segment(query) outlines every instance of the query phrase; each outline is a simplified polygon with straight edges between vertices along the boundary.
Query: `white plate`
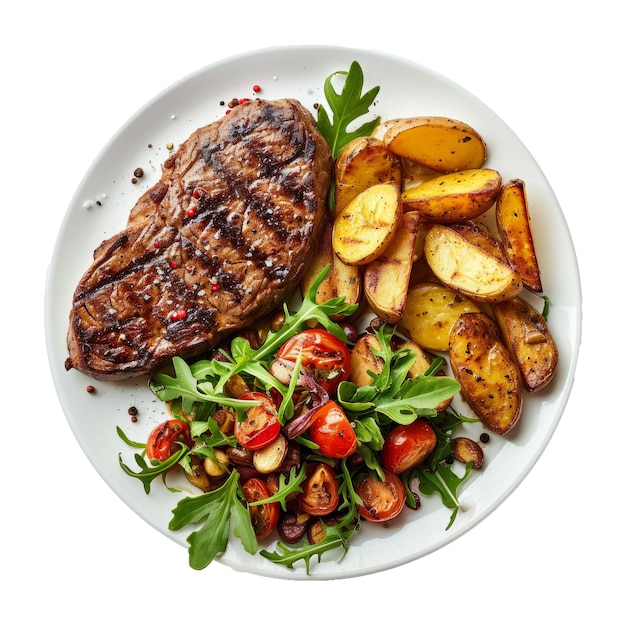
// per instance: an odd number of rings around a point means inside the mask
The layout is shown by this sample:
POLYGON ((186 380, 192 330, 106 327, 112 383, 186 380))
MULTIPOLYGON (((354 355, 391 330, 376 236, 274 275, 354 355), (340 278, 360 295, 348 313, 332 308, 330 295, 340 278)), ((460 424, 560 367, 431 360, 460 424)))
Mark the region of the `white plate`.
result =
MULTIPOLYGON (((367 523, 352 541, 347 557, 338 562, 328 553, 320 563, 312 562, 311 579, 329 579, 365 575, 397 566, 426 555, 464 534, 492 512, 524 479, 546 447, 562 415, 573 383, 581 330, 581 289, 575 252, 562 211, 540 168, 521 142, 497 115, 461 87, 415 63, 377 52, 336 47, 297 47, 264 49, 221 61, 182 79, 146 104, 107 144, 87 172, 70 205, 61 228, 49 268, 46 292, 45 317, 49 362, 61 404, 77 440, 103 479, 134 511, 153 526, 185 547, 188 531, 173 533, 166 529, 178 497, 156 482, 147 497, 140 482, 125 475, 117 464, 120 451, 131 465, 133 451, 124 445, 115 431, 118 424, 134 440, 145 440, 152 427, 164 419, 165 410, 147 388, 147 378, 121 383, 94 382, 77 372, 63 369, 67 354, 65 338, 73 290, 100 242, 122 229, 137 197, 160 177, 160 166, 168 155, 167 143, 180 144, 195 128, 220 118, 232 97, 297 98, 312 110, 322 100, 324 79, 337 70, 347 70, 354 59, 364 70, 365 88, 381 86, 374 110, 382 119, 418 115, 439 115, 460 119, 479 130, 490 149, 487 165, 500 171, 504 179, 522 178, 526 183, 544 289, 551 302, 549 323, 561 353, 558 373, 548 389, 526 398, 522 420, 506 440, 493 434, 485 447, 486 467, 474 473, 461 492, 462 509, 451 529, 445 530, 451 512, 442 506, 437 496, 422 498, 422 508, 416 513, 406 510, 389 528, 367 523), (146 172, 137 185, 130 182, 137 166, 146 172), (128 409, 133 406, 139 410, 138 422, 132 424, 128 409), (257 96, 251 87, 258 84, 263 89, 257 96), (92 383, 97 393, 89 394, 85 389, 92 383)), ((306 579, 303 565, 290 570, 244 552, 236 538, 220 559, 231 568, 267 576, 306 579)), ((469 435, 479 436, 475 428, 469 435)))

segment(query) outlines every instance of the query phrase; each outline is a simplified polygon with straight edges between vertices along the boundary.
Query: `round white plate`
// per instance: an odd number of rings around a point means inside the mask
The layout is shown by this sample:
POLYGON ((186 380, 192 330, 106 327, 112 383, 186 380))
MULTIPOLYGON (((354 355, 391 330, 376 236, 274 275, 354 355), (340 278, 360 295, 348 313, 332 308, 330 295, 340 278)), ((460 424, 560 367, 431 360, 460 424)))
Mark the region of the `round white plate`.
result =
MULTIPOLYGON (((329 579, 364 575, 391 568, 422 557, 461 536, 492 512, 524 479, 546 447, 562 415, 573 383, 581 330, 581 294, 577 260, 564 216, 546 178, 529 152, 505 123, 479 100, 449 80, 415 63, 378 52, 334 47, 296 47, 263 49, 221 61, 190 75, 159 94, 134 115, 107 144, 87 172, 67 210, 50 264, 46 289, 45 318, 49 362, 60 402, 78 442, 103 479, 143 519, 185 547, 189 530, 173 533, 167 529, 173 507, 179 497, 154 481, 151 494, 145 496, 141 482, 124 474, 118 465, 118 453, 132 466, 134 453, 116 434, 118 424, 132 440, 145 441, 150 430, 167 416, 164 407, 149 391, 146 378, 120 383, 96 382, 73 370, 65 371, 67 321, 74 289, 99 243, 123 228, 130 210, 141 193, 159 179, 161 165, 168 155, 168 143, 178 146, 194 130, 225 115, 224 102, 243 97, 297 98, 313 112, 315 103, 324 102, 323 85, 327 76, 339 70, 347 71, 354 59, 363 67, 366 89, 381 86, 373 111, 384 119, 422 115, 446 116, 464 121, 479 131, 489 147, 487 166, 500 170, 503 179, 522 178, 526 185, 545 294, 551 299, 549 323, 560 351, 559 370, 548 389, 526 397, 521 421, 507 439, 494 435, 485 447, 485 465, 461 488, 461 509, 453 526, 446 531, 450 513, 436 496, 423 497, 420 511, 405 510, 389 527, 365 523, 352 540, 346 557, 337 562, 337 554, 325 554, 320 562, 312 561, 309 579, 329 579), (131 181, 135 169, 141 166, 146 174, 135 185, 131 181), (130 407, 138 408, 138 421, 133 423, 128 412, 130 407), (85 392, 91 383, 97 392, 85 392), (257 95, 253 90, 254 84, 262 88, 257 95)), ((234 538, 220 560, 234 569, 272 577, 308 579, 301 561, 293 570, 271 563, 260 555, 248 555, 234 538)), ((476 438, 481 431, 475 426, 468 433, 476 438)))

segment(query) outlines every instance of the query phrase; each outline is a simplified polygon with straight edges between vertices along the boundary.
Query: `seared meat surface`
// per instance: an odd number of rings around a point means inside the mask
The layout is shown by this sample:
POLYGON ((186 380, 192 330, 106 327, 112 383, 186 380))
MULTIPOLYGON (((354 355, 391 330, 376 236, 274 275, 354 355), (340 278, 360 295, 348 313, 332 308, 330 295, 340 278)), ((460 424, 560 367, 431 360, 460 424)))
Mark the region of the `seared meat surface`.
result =
POLYGON ((298 283, 313 251, 324 220, 325 201, 332 171, 332 159, 328 145, 318 132, 311 113, 295 100, 247 101, 220 120, 197 130, 164 164, 162 178, 137 201, 124 230, 102 243, 94 253, 94 258, 75 290, 69 323, 67 368, 75 368, 96 379, 122 379, 152 372, 174 356, 193 357, 217 345, 224 337, 270 312, 298 283))

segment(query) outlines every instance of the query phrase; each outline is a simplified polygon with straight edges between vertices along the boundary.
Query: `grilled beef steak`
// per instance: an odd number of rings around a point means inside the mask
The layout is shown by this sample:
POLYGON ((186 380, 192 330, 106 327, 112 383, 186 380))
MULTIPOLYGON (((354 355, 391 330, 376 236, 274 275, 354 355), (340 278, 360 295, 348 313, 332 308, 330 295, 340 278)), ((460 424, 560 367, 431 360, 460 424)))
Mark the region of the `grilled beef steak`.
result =
POLYGON ((296 100, 251 100, 233 109, 229 115, 193 133, 165 163, 161 179, 138 200, 123 231, 102 243, 95 251, 93 261, 76 288, 69 318, 67 369, 74 368, 96 379, 123 379, 151 372, 174 356, 193 357, 216 345, 227 335, 269 313, 298 283, 315 247, 322 226, 333 161, 328 145, 318 132, 312 115, 296 100))

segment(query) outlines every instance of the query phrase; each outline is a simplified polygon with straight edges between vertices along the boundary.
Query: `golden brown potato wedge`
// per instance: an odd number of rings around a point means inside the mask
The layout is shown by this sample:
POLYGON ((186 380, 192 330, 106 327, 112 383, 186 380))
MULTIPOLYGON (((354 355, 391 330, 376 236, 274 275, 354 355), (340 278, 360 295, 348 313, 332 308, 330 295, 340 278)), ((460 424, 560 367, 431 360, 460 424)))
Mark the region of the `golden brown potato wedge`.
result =
POLYGON ((417 117, 394 120, 388 123, 384 139, 391 152, 441 173, 445 173, 482 167, 487 155, 486 143, 477 131, 466 123, 457 120, 436 116, 434 117, 417 117))
POLYGON ((362 289, 362 276, 358 267, 344 263, 332 250, 332 223, 328 222, 325 226, 321 236, 315 253, 301 281, 301 292, 303 296, 307 293, 323 269, 330 263, 331 266, 326 276, 318 288, 316 296, 316 302, 320 303, 336 297, 344 297, 347 304, 357 304, 361 301, 362 289))
POLYGON ((340 153, 335 164, 335 203, 334 208, 336 215, 360 193, 369 187, 384 182, 391 182, 400 187, 402 180, 402 168, 401 159, 389 151, 382 140, 370 137, 359 137, 352 140, 340 153))
POLYGON ((405 190, 402 195, 405 210, 417 210, 424 219, 440 223, 449 223, 466 221, 477 217, 485 213, 495 203, 502 181, 500 173, 496 170, 484 168, 479 168, 442 175, 405 190))
POLYGON ((482 312, 477 304, 457 293, 448 287, 438 283, 431 282, 411 285, 408 291, 404 313, 398 324, 399 328, 416 343, 426 350, 447 351, 449 347, 449 338, 450 330, 460 315, 467 312, 482 312))
POLYGON ((535 250, 532 234, 525 187, 525 183, 519 179, 513 179, 503 184, 496 204, 496 221, 498 230, 505 246, 505 250, 510 263, 514 266, 521 275, 524 285, 530 290, 536 292, 542 292, 542 286, 539 265, 535 250))
POLYGON ((337 256, 347 264, 356 265, 364 265, 374 260, 383 253, 391 241, 400 222, 402 207, 399 190, 394 183, 381 183, 367 188, 349 203, 335 218, 332 241, 333 249, 337 256))
POLYGON ((370 373, 379 374, 384 366, 384 359, 376 353, 382 348, 378 339, 373 333, 364 333, 356 341, 352 349, 350 379, 356 386, 360 387, 369 385, 373 379, 370 373))
POLYGON ((493 306, 492 309, 504 342, 517 364, 520 371, 525 388, 530 392, 535 392, 545 387, 552 379, 556 370, 559 357, 558 348, 543 316, 528 302, 522 298, 518 297, 511 300, 493 306))
POLYGON ((454 229, 442 224, 434 224, 426 235, 424 243, 424 255, 433 272, 442 283, 474 300, 488 302, 504 301, 518 295, 523 288, 521 276, 512 266, 470 242, 454 229))
POLYGON ((366 266, 363 275, 363 286, 365 298, 375 313, 385 322, 394 324, 399 321, 404 311, 414 258, 415 247, 419 222, 419 214, 415 211, 404 213, 400 218, 400 222, 391 242, 380 256, 366 266))
POLYGON ((499 337, 496 323, 484 314, 466 313, 459 316, 450 333, 449 360, 455 377, 461 386, 461 392, 463 397, 487 429, 504 436, 516 425, 521 415, 523 399, 523 384, 519 370, 509 351, 499 337))

